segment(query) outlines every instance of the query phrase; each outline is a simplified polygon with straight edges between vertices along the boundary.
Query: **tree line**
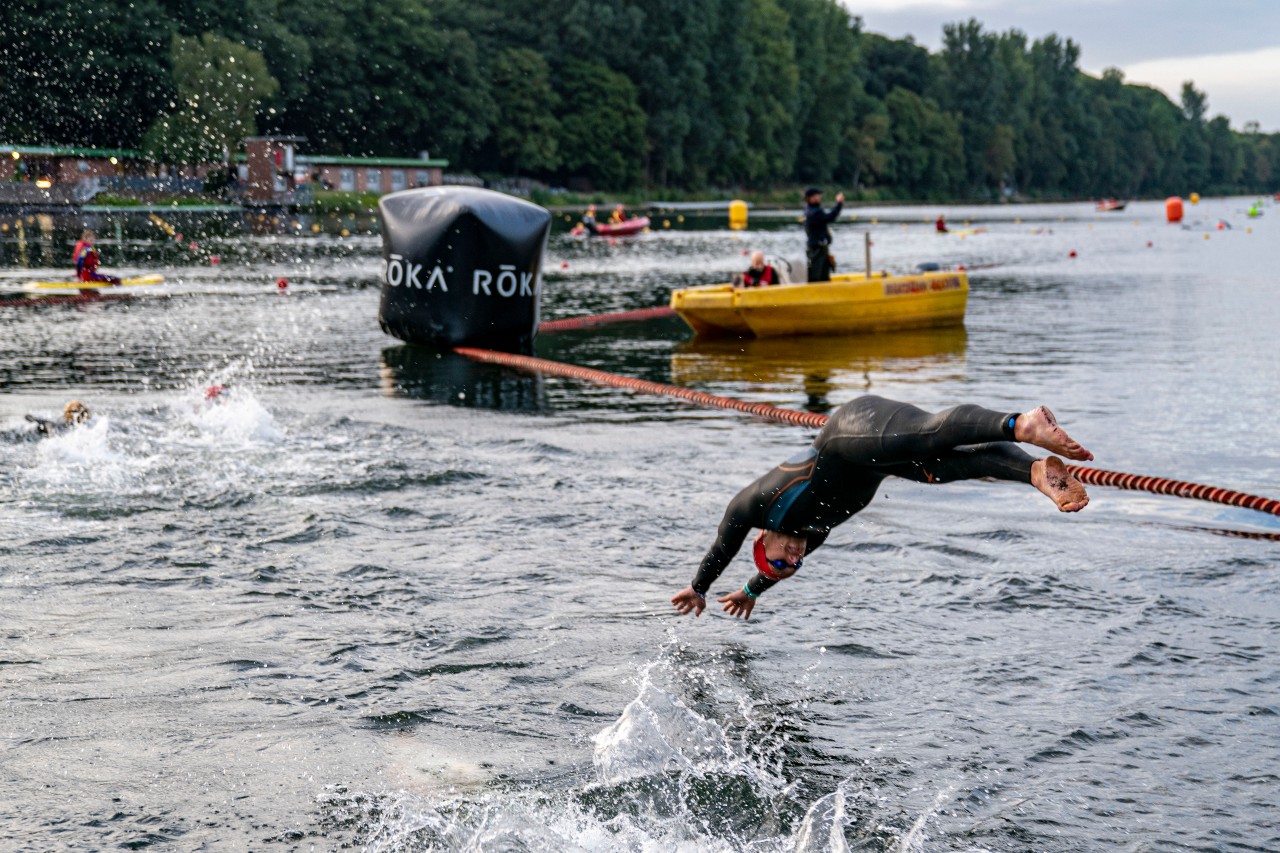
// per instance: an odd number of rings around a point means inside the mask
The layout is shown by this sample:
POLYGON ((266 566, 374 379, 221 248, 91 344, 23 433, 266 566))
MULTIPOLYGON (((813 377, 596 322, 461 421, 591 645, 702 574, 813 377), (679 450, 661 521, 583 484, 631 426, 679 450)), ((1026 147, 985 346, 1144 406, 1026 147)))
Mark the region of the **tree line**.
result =
POLYGON ((1079 45, 1052 34, 1033 41, 1019 31, 991 32, 974 19, 947 25, 940 51, 864 31, 861 22, 835 0, 353 0, 319 3, 299 0, 10 0, 0 27, 0 141, 140 148, 165 161, 224 157, 246 134, 277 133, 304 136, 309 153, 411 156, 422 150, 451 161, 451 168, 615 189, 766 188, 831 182, 879 198, 1089 197, 1274 191, 1280 179, 1280 134, 1232 130, 1226 117, 1207 115, 1207 96, 1187 82, 1176 105, 1154 88, 1126 83, 1116 68, 1094 77, 1079 70, 1079 45))

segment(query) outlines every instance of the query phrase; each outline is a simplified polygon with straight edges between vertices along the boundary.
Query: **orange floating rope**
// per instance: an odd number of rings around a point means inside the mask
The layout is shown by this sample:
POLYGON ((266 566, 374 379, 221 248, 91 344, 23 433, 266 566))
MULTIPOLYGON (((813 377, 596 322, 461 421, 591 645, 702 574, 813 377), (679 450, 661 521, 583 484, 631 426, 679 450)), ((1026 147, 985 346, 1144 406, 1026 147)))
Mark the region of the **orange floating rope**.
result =
MULTIPOLYGON (((566 364, 536 357, 459 346, 454 352, 476 361, 591 382, 648 394, 673 397, 700 406, 733 410, 773 421, 819 429, 828 421, 827 415, 781 408, 763 403, 752 403, 661 383, 631 378, 595 369, 566 364)), ((1201 500, 1250 509, 1280 517, 1280 501, 1221 488, 1158 477, 1146 476, 1068 465, 1068 469, 1084 484, 1112 487, 1201 500)))

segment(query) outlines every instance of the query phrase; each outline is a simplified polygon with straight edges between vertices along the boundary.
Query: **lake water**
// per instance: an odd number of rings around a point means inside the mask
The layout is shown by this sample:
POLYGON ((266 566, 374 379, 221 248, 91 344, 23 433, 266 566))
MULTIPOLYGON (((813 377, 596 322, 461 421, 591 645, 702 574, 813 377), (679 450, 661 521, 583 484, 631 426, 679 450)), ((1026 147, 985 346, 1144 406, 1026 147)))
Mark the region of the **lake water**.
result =
MULTIPOLYGON (((932 487, 893 480, 789 581, 762 598, 748 624, 709 610, 699 619, 677 617, 667 600, 689 581, 735 491, 812 440, 812 431, 556 378, 532 376, 400 345, 377 328, 380 244, 377 236, 252 236, 222 225, 181 244, 136 223, 116 234, 100 224, 105 270, 163 272, 169 283, 131 300, 55 306, 0 306, 0 786, 0 849, 893 851, 1266 850, 1280 849, 1280 519, 1215 504, 1093 487, 1088 509, 1068 517, 1030 488, 982 481, 932 487), (96 421, 68 434, 39 441, 24 415, 55 417, 70 398, 89 404, 96 421), (200 389, 217 381, 232 389, 224 405, 206 406, 200 389)), ((907 271, 923 260, 970 265, 972 290, 965 329, 833 340, 700 344, 674 319, 541 336, 539 356, 781 406, 826 411, 867 391, 938 409, 970 400, 1004 411, 1047 403, 1104 469, 1159 475, 1280 498, 1276 330, 1280 328, 1280 206, 1247 220, 1248 199, 1210 199, 1188 208, 1185 226, 1166 224, 1160 202, 1102 215, 1088 205, 860 209, 835 228, 841 266, 862 268, 864 233, 872 232, 874 268, 907 271), (936 236, 931 221, 943 211, 954 228, 986 231, 936 236)), ((665 304, 672 288, 727 279, 751 248, 800 256, 799 228, 792 215, 754 216, 750 231, 670 217, 648 236, 611 243, 553 235, 546 260, 544 320, 665 304)), ((0 290, 12 290, 70 249, 67 230, 0 233, 0 290)), ((715 588, 727 592, 751 574, 741 554, 715 588)))

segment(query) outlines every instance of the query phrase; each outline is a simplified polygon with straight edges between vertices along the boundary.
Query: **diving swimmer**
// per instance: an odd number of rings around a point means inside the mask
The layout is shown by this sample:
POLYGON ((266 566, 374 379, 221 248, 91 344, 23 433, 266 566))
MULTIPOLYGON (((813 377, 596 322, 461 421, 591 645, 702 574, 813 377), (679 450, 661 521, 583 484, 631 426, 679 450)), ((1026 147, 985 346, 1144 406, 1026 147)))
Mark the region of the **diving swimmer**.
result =
POLYGON ((935 414, 905 403, 867 394, 836 409, 809 449, 781 464, 739 492, 727 508, 714 541, 691 584, 670 599, 680 614, 700 615, 706 606, 706 593, 739 550, 752 528, 760 529, 752 547, 757 573, 743 588, 716 599, 731 616, 748 619, 759 595, 799 570, 805 557, 823 544, 832 529, 869 505, 884 478, 895 476, 931 485, 981 477, 1028 483, 1050 498, 1061 512, 1077 512, 1089 504, 1086 490, 1057 455, 1037 460, 1015 445, 1021 441, 1073 460, 1093 460, 1093 455, 1063 431, 1048 408, 1040 406, 1021 414, 1002 414, 969 403, 935 414))
POLYGON ((64 408, 62 422, 54 421, 27 414, 26 420, 35 423, 37 431, 41 434, 46 436, 60 433, 87 422, 91 417, 89 408, 79 401, 71 401, 64 408))

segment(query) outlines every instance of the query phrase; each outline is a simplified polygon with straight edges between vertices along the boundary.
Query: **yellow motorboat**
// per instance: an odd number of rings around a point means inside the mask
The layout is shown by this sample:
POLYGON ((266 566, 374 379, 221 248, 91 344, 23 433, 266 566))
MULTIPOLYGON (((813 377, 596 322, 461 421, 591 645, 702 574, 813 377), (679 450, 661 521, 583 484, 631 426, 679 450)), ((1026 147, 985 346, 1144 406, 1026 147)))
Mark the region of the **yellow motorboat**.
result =
POLYGON ((743 289, 729 284, 694 287, 673 292, 670 305, 699 336, 766 337, 808 335, 837 335, 963 325, 969 287, 965 270, 929 272, 899 276, 851 274, 837 275, 829 282, 791 284, 743 289))

